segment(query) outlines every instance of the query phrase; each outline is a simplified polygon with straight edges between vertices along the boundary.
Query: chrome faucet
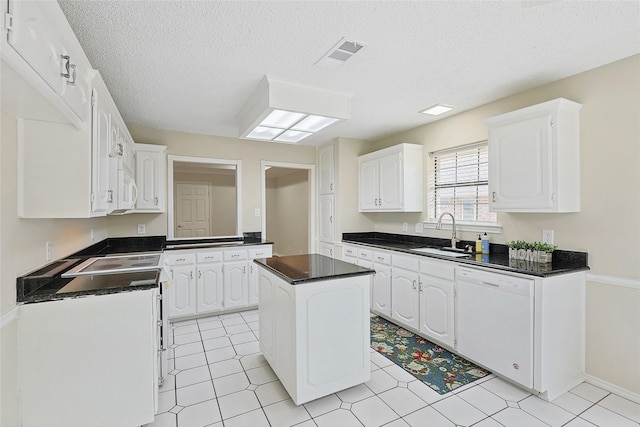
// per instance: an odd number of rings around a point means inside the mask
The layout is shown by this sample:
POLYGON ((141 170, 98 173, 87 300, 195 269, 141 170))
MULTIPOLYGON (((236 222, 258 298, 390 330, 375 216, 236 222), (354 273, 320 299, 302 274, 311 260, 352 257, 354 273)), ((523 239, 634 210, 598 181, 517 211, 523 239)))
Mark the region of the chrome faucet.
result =
POLYGON ((455 218, 452 213, 447 212, 443 212, 440 216, 438 220, 435 228, 439 230, 440 229, 442 228, 442 220, 443 216, 448 215, 452 218, 452 229, 451 244, 451 248, 456 249, 456 243, 460 240, 456 238, 456 225, 455 218))

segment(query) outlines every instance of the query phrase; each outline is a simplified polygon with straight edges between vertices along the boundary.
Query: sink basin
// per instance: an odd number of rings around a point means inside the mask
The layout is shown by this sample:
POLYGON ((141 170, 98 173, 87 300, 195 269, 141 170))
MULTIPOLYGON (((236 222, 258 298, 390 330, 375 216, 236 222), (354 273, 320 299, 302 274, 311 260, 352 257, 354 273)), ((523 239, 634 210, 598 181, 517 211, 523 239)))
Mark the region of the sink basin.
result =
POLYGON ((434 248, 430 248, 416 248, 411 250, 414 251, 429 254, 440 255, 454 257, 467 257, 471 254, 468 253, 458 252, 451 250, 440 249, 434 248))

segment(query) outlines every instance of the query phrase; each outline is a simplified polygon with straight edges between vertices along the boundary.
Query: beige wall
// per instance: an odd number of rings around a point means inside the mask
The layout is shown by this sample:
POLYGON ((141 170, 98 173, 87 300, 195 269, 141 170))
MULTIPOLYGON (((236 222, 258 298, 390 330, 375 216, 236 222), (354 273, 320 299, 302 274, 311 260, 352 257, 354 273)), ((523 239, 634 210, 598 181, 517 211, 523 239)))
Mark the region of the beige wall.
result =
POLYGON ((210 236, 231 236, 236 234, 236 221, 237 217, 236 202, 236 181, 235 176, 228 174, 202 174, 180 173, 174 172, 174 194, 176 194, 176 185, 179 183, 192 183, 211 184, 210 188, 211 192, 210 197, 210 236))
MULTIPOLYGON (((3 110, 0 125, 0 293, 0 314, 5 316, 16 306, 16 277, 34 270, 46 264, 45 243, 49 240, 53 245, 53 259, 61 258, 92 244, 89 233, 93 229, 96 242, 107 238, 107 222, 106 218, 64 220, 60 219, 25 219, 17 217, 17 147, 16 118, 3 110)), ((0 425, 15 425, 16 409, 15 361, 16 355, 16 330, 14 321, 2 328, 0 364, 2 407, 0 425)), ((60 203, 64 201, 64 189, 60 189, 60 203)))
MULTIPOLYGON (((244 232, 261 231, 262 219, 254 215, 254 210, 261 207, 261 161, 284 162, 308 164, 315 164, 316 156, 316 147, 300 146, 285 144, 251 141, 238 139, 150 129, 137 126, 128 126, 135 142, 144 143, 166 145, 168 155, 203 157, 232 160, 242 160, 242 224, 244 232)), ((147 214, 143 216, 136 214, 109 221, 109 230, 110 236, 124 236, 134 234, 138 223, 145 222, 148 235, 165 235, 167 231, 167 221, 166 214, 147 214)))
POLYGON ((301 170, 286 175, 267 179, 266 207, 267 211, 267 239, 274 242, 273 253, 279 255, 295 255, 309 252, 309 213, 310 199, 308 170, 301 170))
MULTIPOLYGON (((483 119, 556 98, 563 97, 583 104, 580 114, 581 154, 581 212, 565 214, 522 214, 498 213, 498 220, 503 226, 503 233, 491 235, 492 242, 503 243, 516 239, 540 240, 543 228, 555 230, 555 243, 562 249, 588 252, 591 273, 588 277, 586 311, 586 370, 588 374, 640 395, 640 268, 640 128, 640 54, 632 57, 528 91, 377 141, 366 147, 370 151, 404 142, 424 144, 425 153, 441 149, 487 139, 487 131, 483 119), (619 281, 630 287, 616 286, 619 281)), ((426 219, 426 206, 423 214, 368 214, 367 218, 373 222, 376 231, 402 233, 402 222, 409 222, 409 234, 413 234, 415 223, 426 219)), ((357 192, 357 181, 352 178, 340 179, 341 204, 341 217, 345 218, 343 231, 357 230, 362 214, 357 214, 357 206, 349 205, 349 198, 357 192)), ((340 143, 340 171, 353 175, 358 151, 353 144, 340 143)), ((423 235, 446 237, 449 233, 430 230, 423 235)), ((475 233, 462 232, 462 239, 474 240, 475 233)), ((425 154, 425 170, 430 171, 429 157, 425 154)))

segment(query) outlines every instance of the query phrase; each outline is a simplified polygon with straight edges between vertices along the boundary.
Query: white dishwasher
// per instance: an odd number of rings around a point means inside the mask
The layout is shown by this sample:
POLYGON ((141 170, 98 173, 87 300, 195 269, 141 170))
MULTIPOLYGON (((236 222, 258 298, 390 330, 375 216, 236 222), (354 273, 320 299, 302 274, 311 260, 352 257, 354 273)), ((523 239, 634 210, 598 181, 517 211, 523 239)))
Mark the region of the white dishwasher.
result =
POLYGON ((458 266, 456 271, 457 323, 456 335, 458 352, 498 374, 502 375, 528 388, 533 388, 534 294, 534 284, 533 280, 458 266))

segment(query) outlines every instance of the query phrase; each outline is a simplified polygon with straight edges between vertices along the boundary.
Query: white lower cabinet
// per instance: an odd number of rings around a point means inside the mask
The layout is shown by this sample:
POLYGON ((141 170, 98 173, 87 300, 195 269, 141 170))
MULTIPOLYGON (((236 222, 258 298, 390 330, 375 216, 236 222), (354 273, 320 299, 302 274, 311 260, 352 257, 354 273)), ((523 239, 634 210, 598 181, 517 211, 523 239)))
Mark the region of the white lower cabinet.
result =
POLYGON ((450 347, 454 347, 455 341, 454 329, 455 309, 455 280, 455 264, 446 261, 424 260, 420 262, 420 277, 419 281, 420 301, 420 318, 419 331, 424 335, 450 347))
POLYGON ((415 330, 418 330, 419 324, 419 292, 418 288, 419 278, 418 268, 419 264, 417 257, 397 255, 394 255, 392 262, 391 303, 391 318, 415 330))
POLYGON ((271 245, 259 245, 249 249, 196 249, 171 251, 166 257, 171 279, 169 283, 165 286, 168 290, 168 313, 170 319, 214 313, 222 311, 254 306, 258 304, 257 272, 252 259, 270 257, 272 253, 271 245))
POLYGON ((372 281, 372 300, 371 311, 375 313, 390 317, 391 315, 391 282, 392 278, 391 273, 391 254, 386 252, 381 252, 375 251, 373 254, 373 268, 375 269, 376 273, 372 281))

